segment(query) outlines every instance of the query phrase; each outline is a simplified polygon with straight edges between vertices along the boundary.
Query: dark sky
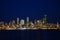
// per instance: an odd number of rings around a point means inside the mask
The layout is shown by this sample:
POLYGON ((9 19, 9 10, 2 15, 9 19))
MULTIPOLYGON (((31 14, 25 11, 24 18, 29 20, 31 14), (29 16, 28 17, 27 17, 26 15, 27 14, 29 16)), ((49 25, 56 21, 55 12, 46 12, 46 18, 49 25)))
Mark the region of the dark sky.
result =
POLYGON ((38 19, 42 18, 46 13, 47 15, 48 22, 55 22, 59 21, 60 23, 60 1, 58 0, 0 0, 0 20, 9 21, 9 20, 16 19, 18 16, 21 20, 21 18, 25 19, 27 16, 30 17, 31 20, 36 19, 34 18, 38 19))

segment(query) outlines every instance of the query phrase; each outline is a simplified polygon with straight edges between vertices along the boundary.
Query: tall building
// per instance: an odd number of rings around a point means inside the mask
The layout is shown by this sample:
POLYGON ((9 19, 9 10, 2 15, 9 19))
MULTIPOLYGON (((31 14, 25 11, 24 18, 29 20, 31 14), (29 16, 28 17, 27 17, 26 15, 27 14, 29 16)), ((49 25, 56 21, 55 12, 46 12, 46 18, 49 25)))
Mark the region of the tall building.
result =
POLYGON ((29 22, 29 17, 27 17, 27 22, 29 22))
POLYGON ((47 15, 44 15, 43 22, 45 25, 47 22, 47 15))
POLYGON ((43 22, 42 28, 43 26, 43 28, 47 28, 46 23, 47 25, 47 15, 44 15, 43 22))
POLYGON ((36 18, 34 21, 35 26, 37 22, 36 23, 36 18))
POLYGON ((15 24, 15 20, 14 21, 13 19, 12 24, 15 24))
POLYGON ((27 29, 28 28, 29 22, 29 17, 27 17, 26 22, 27 20, 26 25, 27 29))
POLYGON ((24 25, 25 23, 23 19, 21 19, 20 22, 21 25, 24 25))
POLYGON ((57 21, 57 28, 59 28, 59 23, 57 21))
POLYGON ((17 18, 17 24, 19 24, 19 18, 17 18))

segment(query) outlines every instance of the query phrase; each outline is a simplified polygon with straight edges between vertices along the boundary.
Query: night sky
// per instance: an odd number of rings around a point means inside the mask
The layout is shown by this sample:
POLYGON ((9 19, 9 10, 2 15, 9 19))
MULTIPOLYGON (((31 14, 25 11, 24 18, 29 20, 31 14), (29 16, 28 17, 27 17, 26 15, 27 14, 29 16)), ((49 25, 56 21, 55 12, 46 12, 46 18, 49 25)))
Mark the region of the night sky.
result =
POLYGON ((0 0, 0 20, 5 21, 7 21, 5 22, 12 20, 13 19, 17 20, 16 19, 18 16, 21 20, 21 18, 26 19, 26 17, 30 17, 30 20, 39 19, 43 18, 43 17, 46 13, 47 17, 49 23, 50 22, 56 23, 57 21, 60 22, 60 1, 58 0, 0 0))

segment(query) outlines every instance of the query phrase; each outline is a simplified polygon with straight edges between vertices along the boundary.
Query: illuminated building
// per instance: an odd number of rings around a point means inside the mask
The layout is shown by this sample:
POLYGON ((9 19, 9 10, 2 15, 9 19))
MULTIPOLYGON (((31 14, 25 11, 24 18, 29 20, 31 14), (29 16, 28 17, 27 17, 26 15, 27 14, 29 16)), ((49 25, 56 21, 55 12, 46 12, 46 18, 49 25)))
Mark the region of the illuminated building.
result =
POLYGON ((30 28, 34 28, 34 26, 33 22, 30 22, 30 28))
POLYGON ((21 19, 20 22, 20 26, 23 27, 25 23, 23 19, 21 19))
POLYGON ((43 22, 43 28, 44 28, 48 27, 46 26, 47 22, 47 15, 44 15, 43 22))
POLYGON ((47 15, 44 15, 43 22, 43 24, 46 24, 47 22, 47 15))
POLYGON ((11 30, 15 29, 13 30, 18 29, 22 29, 20 30, 29 29, 60 29, 60 25, 57 21, 57 24, 52 23, 48 23, 47 20, 47 15, 44 15, 43 19, 37 19, 39 20, 35 19, 32 23, 32 21, 29 21, 29 17, 26 18, 26 23, 25 20, 21 19, 20 22, 18 17, 17 20, 17 24, 15 20, 10 21, 9 23, 4 23, 2 20, 0 23, 0 30, 11 30))
POLYGON ((59 23, 57 21, 57 28, 59 28, 59 23))
POLYGON ((29 21, 29 17, 27 17, 26 22, 26 26, 28 29, 29 21))
POLYGON ((13 20, 12 22, 13 26, 15 24, 15 20, 13 20))
POLYGON ((40 22, 41 21, 37 20, 37 26, 35 27, 39 28, 40 26, 40 22))
POLYGON ((17 24, 19 24, 19 18, 17 18, 17 24))
POLYGON ((27 22, 29 22, 29 17, 27 17, 27 22))

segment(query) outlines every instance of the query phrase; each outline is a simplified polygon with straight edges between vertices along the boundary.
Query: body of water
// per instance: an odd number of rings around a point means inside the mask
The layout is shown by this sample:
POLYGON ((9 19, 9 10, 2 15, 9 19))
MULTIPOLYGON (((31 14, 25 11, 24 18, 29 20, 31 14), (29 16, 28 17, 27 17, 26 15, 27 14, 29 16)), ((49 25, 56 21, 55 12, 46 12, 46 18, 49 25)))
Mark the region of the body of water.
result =
POLYGON ((0 40, 59 40, 60 38, 60 30, 1 30, 0 33, 0 40))

